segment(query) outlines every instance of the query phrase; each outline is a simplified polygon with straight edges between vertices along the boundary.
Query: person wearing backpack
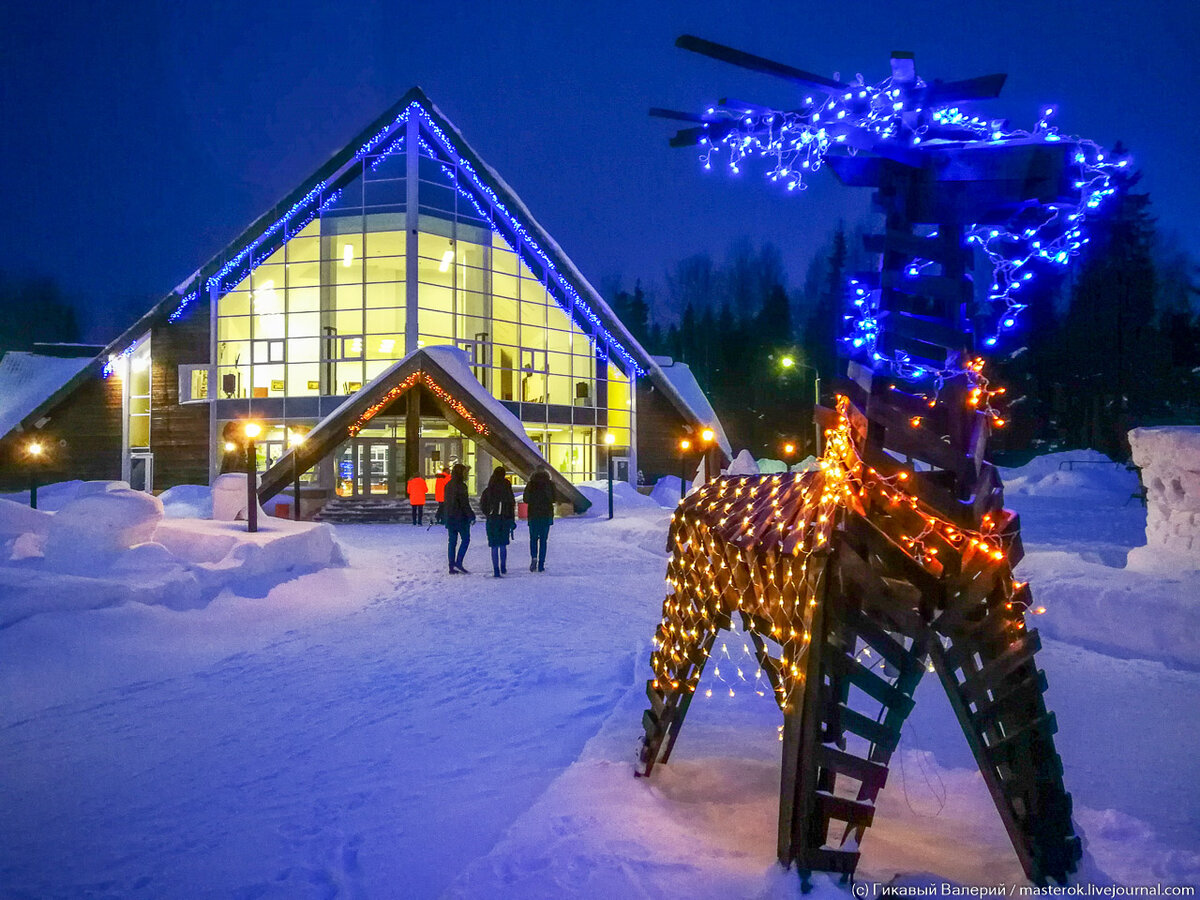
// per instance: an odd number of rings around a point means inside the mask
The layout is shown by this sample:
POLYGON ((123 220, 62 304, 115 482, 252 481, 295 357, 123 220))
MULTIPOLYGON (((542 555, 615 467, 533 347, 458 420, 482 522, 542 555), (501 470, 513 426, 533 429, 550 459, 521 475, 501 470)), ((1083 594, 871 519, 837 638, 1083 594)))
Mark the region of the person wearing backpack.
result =
POLYGON ((486 532, 492 558, 494 577, 498 578, 507 573, 507 547, 515 527, 515 497, 504 466, 496 466, 487 486, 480 497, 480 508, 486 518, 486 532))
POLYGON ((527 506, 531 561, 530 571, 544 572, 548 537, 554 514, 555 492, 547 470, 543 467, 538 467, 525 487, 523 499, 527 506))

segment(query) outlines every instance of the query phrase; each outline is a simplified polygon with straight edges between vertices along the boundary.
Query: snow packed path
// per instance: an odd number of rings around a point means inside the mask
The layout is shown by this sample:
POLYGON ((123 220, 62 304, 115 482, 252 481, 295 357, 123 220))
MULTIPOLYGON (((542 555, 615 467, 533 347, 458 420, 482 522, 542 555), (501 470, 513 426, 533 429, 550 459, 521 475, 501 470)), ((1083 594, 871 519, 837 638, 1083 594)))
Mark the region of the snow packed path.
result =
MULTIPOLYGON (((756 694, 751 664, 739 680, 740 636, 726 638, 731 663, 705 675, 714 697, 695 701, 671 762, 648 780, 632 778, 650 641, 661 604, 667 510, 619 510, 617 520, 577 519, 555 523, 546 574, 530 574, 519 530, 508 579, 491 579, 480 526, 466 563, 474 574, 450 577, 444 570, 444 532, 400 526, 339 527, 351 566, 303 576, 255 598, 224 594, 204 609, 182 612, 132 604, 94 611, 33 616, 0 634, 0 897, 794 897, 798 880, 774 865, 780 717, 769 697, 756 694)), ((1060 726, 1058 744, 1089 851, 1082 878, 1098 883, 1200 884, 1200 671, 1049 640, 1040 658, 1060 726)), ((875 822, 864 842, 860 878, 922 884, 948 879, 968 884, 1022 883, 1021 871, 936 680, 923 683, 875 822)), ((1104 510, 1107 527, 1063 514, 1038 534, 1025 514, 1029 549, 1072 550, 1101 567, 1137 534, 1139 510, 1104 510)), ((816 895, 851 896, 820 879, 816 895)), ((1053 611, 1054 583, 1034 589, 1053 611)))

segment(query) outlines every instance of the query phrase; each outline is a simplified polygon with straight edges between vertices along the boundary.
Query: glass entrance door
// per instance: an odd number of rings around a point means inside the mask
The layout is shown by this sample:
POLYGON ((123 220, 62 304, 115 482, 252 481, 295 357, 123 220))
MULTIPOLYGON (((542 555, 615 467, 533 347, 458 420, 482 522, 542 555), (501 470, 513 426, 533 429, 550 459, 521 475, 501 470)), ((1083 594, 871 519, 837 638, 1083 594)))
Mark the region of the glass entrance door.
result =
POLYGON ((357 456, 355 470, 355 496, 387 497, 395 495, 397 479, 395 441, 360 439, 355 442, 357 456))

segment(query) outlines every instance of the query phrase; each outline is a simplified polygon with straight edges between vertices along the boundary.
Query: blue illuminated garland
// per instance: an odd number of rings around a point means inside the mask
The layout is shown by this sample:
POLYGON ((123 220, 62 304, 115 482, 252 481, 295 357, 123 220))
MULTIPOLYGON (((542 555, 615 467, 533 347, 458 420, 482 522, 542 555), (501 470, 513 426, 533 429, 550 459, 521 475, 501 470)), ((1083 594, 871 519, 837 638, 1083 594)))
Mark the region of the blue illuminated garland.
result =
MULTIPOLYGON (((981 336, 984 347, 995 347, 1001 333, 1014 329, 1027 302, 1034 261, 1064 268, 1088 240, 1081 230, 1087 215, 1116 190, 1112 175, 1129 165, 1129 159, 1110 160, 1096 143, 1076 138, 1063 138, 1049 122, 1056 109, 1046 106, 1032 131, 1011 131, 1004 120, 975 117, 954 106, 925 110, 909 100, 906 93, 927 87, 921 80, 903 90, 890 78, 876 85, 866 85, 860 75, 856 82, 823 98, 806 97, 802 108, 791 111, 710 107, 704 128, 713 132, 700 138, 704 167, 711 169, 714 155, 725 149, 730 170, 737 174, 744 159, 758 156, 774 163, 767 177, 791 190, 805 189, 805 176, 822 168, 829 151, 843 147, 852 154, 876 141, 907 148, 945 139, 931 129, 956 129, 952 142, 999 144, 1068 142, 1075 147, 1077 200, 1065 204, 1044 204, 1033 210, 1026 209, 1004 224, 968 226, 966 233, 967 244, 980 247, 992 266, 993 278, 987 299, 997 310, 994 328, 981 336)), ((843 340, 847 346, 891 367, 899 376, 918 377, 931 374, 897 350, 889 359, 875 351, 879 330, 879 292, 853 279, 846 285, 850 311, 843 340)), ((916 278, 932 262, 915 258, 905 268, 906 276, 916 278)))
POLYGON ((102 368, 102 377, 105 379, 109 378, 115 370, 116 364, 129 357, 134 351, 139 343, 136 339, 117 355, 111 355, 102 368))

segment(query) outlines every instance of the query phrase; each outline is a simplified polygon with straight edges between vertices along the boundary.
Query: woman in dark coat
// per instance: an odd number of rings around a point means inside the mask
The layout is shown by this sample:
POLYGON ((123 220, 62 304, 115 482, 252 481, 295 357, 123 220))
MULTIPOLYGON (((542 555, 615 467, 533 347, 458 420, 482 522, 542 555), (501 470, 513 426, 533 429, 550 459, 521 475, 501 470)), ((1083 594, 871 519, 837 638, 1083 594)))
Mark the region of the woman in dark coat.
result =
POLYGON ((527 506, 531 556, 530 571, 544 571, 548 536, 554 515, 555 492, 547 470, 543 467, 538 467, 524 489, 523 500, 527 506))
POLYGON ((481 510, 486 518, 486 528, 488 543, 491 550, 494 577, 500 577, 507 572, 507 548, 511 535, 515 528, 515 500, 511 482, 506 476, 506 469, 502 466, 496 466, 487 486, 480 497, 481 510))
POLYGON ((470 502, 465 480, 467 468, 459 463, 453 467, 450 480, 446 485, 444 496, 445 523, 448 534, 448 547, 449 573, 467 572, 462 565, 470 540, 470 527, 475 518, 470 502), (455 551, 460 538, 461 546, 455 551))

